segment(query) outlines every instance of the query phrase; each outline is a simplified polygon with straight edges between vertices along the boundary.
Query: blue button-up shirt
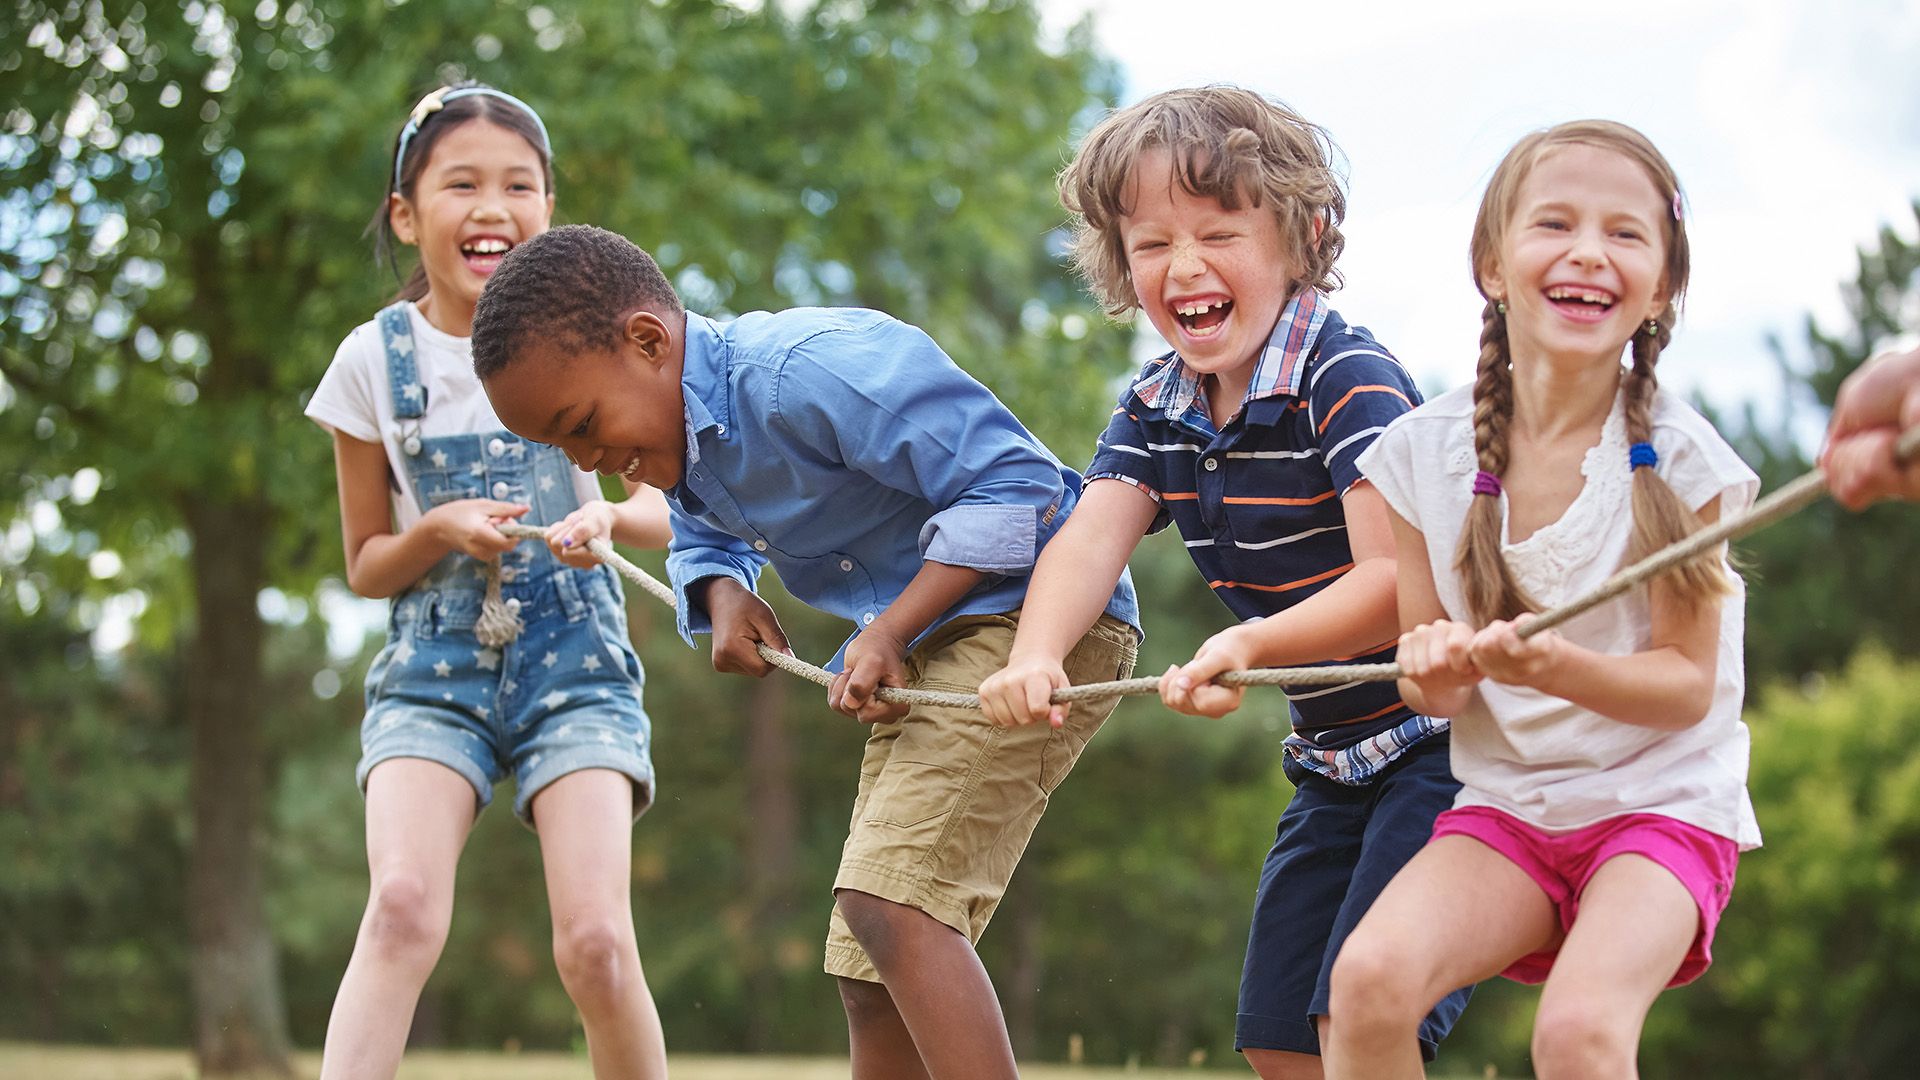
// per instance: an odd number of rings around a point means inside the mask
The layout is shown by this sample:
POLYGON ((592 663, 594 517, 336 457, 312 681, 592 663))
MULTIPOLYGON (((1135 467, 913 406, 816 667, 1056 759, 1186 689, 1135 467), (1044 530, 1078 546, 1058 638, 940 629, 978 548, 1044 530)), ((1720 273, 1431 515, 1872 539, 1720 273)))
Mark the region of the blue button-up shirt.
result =
MULTIPOLYGON (((988 575, 928 629, 961 615, 1008 612, 1022 606, 1032 566, 1045 542, 1061 527, 1077 500, 1081 482, 988 389, 965 373, 922 331, 876 311, 802 308, 720 322, 688 313, 682 383, 688 450, 682 481, 666 494, 672 509, 673 538, 666 567, 677 596, 681 636, 712 632, 708 614, 687 602, 687 585, 710 576, 729 576, 751 589, 762 567, 772 564, 793 596, 864 628, 901 594, 926 561, 978 569, 988 575)), ((1130 577, 1122 576, 1105 611, 1137 628, 1138 612, 1130 577)), ((845 643, 826 667, 839 667, 845 643)))

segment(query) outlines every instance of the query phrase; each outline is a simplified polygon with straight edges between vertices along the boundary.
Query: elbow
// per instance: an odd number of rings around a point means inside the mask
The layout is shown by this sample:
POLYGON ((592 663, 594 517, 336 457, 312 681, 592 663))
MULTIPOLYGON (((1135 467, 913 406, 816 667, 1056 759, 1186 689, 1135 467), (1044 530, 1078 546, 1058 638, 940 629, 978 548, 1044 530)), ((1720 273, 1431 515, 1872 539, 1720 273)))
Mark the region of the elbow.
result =
POLYGON ((382 583, 369 580, 365 573, 357 573, 353 567, 349 566, 347 574, 347 583, 351 592, 365 599, 378 600, 389 599, 393 594, 393 590, 382 583))
POLYGON ((1708 677, 1685 689, 1674 702, 1668 715, 1660 726, 1670 731, 1680 731, 1693 727, 1705 719, 1711 710, 1714 698, 1714 679, 1708 677))

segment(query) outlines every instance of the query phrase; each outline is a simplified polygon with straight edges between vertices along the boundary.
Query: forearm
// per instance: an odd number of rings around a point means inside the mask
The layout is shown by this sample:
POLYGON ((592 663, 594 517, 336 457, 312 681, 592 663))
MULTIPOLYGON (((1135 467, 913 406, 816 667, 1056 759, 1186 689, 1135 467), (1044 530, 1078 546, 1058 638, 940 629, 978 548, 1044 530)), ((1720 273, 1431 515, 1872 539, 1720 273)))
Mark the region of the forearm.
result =
POLYGON ((666 548, 671 540, 670 513, 664 495, 658 490, 646 485, 631 485, 629 495, 624 501, 610 503, 613 511, 612 535, 615 542, 632 548, 656 550, 666 548))
POLYGON ((425 518, 400 533, 377 533, 367 536, 356 549, 349 549, 347 556, 347 575, 350 588, 358 595, 373 599, 387 598, 404 590, 413 584, 454 548, 425 518))
POLYGON ((1699 722, 1710 708, 1717 676, 1712 660, 1701 666, 1676 647, 1664 647, 1622 656, 1600 653, 1562 641, 1563 654, 1549 677, 1537 689, 1619 722, 1658 730, 1677 731, 1699 722))
POLYGON ((1009 660, 1030 658, 1062 662, 1106 608, 1134 545, 1127 543, 1098 543, 1077 534, 1088 530, 1075 528, 1080 519, 1071 519, 1038 558, 1024 602, 1009 660))
POLYGON ((865 630, 886 635, 898 641, 903 647, 916 638, 941 615, 968 593, 985 576, 980 570, 927 561, 905 589, 865 630))
POLYGON ((1463 687, 1440 694, 1428 695, 1411 679, 1404 678, 1397 680, 1396 686, 1403 702, 1413 711, 1433 718, 1449 718, 1457 716, 1464 711, 1474 692, 1473 686, 1463 687))
POLYGON ((1353 657, 1375 651, 1394 641, 1400 631, 1396 600, 1396 566, 1394 558, 1384 556, 1363 560, 1322 591, 1286 610, 1247 626, 1257 664, 1264 666, 1292 666, 1353 657))

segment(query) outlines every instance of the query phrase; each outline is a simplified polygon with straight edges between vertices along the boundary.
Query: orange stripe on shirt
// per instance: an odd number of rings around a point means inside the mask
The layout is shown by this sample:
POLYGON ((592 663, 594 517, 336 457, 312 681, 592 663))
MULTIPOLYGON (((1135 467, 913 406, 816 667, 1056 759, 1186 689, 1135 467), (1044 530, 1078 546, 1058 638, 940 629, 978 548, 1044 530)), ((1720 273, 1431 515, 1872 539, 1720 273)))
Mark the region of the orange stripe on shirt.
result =
POLYGON ((1303 506, 1319 504, 1337 494, 1331 489, 1318 495, 1305 498, 1263 497, 1223 497, 1222 502, 1226 504, 1303 506))
POLYGON ((1162 492, 1162 498, 1169 501, 1180 501, 1197 500, 1198 496, 1198 492, 1162 492))
POLYGON ((1352 562, 1310 577, 1281 584, 1273 585, 1228 581, 1211 581, 1208 586, 1213 589, 1228 588, 1244 588, 1259 591, 1275 592, 1288 591, 1316 583, 1341 574, 1353 568, 1352 562))
POLYGON ((1400 390, 1394 387, 1385 385, 1365 385, 1353 387, 1338 401, 1321 421, 1316 430, 1316 434, 1324 434, 1326 427, 1331 420, 1355 395, 1366 392, 1386 392, 1398 397, 1411 408, 1412 404, 1400 390))

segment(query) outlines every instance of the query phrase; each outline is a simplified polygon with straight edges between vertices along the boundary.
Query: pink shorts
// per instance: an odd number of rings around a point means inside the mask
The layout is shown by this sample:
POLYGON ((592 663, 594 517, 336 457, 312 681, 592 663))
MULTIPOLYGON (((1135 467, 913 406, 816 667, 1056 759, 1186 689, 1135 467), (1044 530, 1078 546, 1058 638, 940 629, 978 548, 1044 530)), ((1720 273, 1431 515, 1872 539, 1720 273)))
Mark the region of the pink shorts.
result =
MULTIPOLYGON (((1730 897, 1739 851, 1732 840, 1665 816, 1643 813, 1611 818, 1568 832, 1547 832, 1490 806, 1467 806, 1445 811, 1436 818, 1432 836, 1459 835, 1479 840, 1518 866, 1543 890, 1556 909, 1562 932, 1570 930, 1577 914, 1580 897, 1592 877, 1605 862, 1624 853, 1646 857, 1671 872, 1694 899, 1701 917, 1698 935, 1668 986, 1684 985, 1698 977, 1711 963, 1710 947, 1717 923, 1730 897)), ((1501 973, 1509 979, 1532 985, 1546 981, 1558 948, 1522 957, 1501 973)))

